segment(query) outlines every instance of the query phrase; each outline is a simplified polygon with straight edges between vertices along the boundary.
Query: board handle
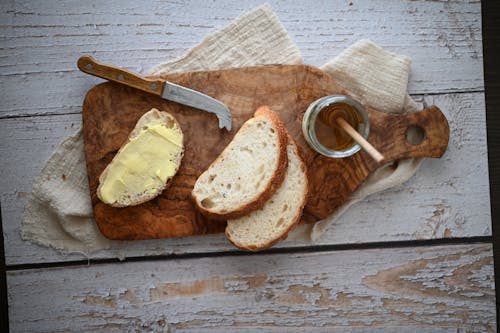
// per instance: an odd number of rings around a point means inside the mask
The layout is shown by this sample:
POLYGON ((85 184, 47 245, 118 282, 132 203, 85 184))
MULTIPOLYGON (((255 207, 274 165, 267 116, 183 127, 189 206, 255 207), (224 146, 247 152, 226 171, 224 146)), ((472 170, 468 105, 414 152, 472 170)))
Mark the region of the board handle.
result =
POLYGON ((165 82, 161 80, 153 80, 144 78, 137 74, 127 70, 110 65, 104 64, 97 61, 91 56, 86 55, 79 58, 77 62, 77 66, 82 72, 115 82, 150 93, 161 96, 165 85, 165 82))
POLYGON ((438 107, 433 105, 421 111, 405 115, 397 115, 384 113, 375 111, 370 114, 370 136, 376 141, 374 145, 384 154, 384 161, 388 162, 405 158, 420 157, 429 157, 438 158, 442 156, 446 150, 448 145, 450 132, 448 121, 443 113, 438 107))

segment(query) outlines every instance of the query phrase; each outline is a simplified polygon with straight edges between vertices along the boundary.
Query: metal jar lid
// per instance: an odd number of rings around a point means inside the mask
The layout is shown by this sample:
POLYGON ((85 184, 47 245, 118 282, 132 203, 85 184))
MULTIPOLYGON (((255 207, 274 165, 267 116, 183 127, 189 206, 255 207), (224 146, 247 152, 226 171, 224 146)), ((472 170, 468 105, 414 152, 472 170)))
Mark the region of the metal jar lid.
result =
POLYGON ((310 104, 305 113, 302 123, 302 130, 304 137, 310 146, 317 152, 325 156, 335 158, 342 158, 350 156, 358 152, 362 147, 353 140, 352 144, 343 150, 333 150, 323 145, 319 140, 316 134, 315 126, 319 113, 324 109, 335 103, 342 103, 352 106, 361 116, 362 120, 356 129, 366 140, 369 134, 369 121, 367 112, 361 103, 349 97, 342 95, 331 95, 319 99, 310 104))

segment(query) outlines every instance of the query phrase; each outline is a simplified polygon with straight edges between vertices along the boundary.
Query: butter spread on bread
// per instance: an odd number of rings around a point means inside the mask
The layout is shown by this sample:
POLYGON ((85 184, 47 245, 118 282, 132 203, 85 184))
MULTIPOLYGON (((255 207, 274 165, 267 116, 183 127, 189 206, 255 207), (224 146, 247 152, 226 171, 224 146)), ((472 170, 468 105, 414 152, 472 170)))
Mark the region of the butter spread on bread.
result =
POLYGON ((97 192, 98 197, 106 204, 116 207, 120 207, 136 205, 152 199, 161 193, 172 178, 177 172, 179 168, 184 149, 183 142, 183 134, 175 118, 167 113, 152 109, 140 118, 125 144, 121 148, 99 178, 100 183, 97 192))
POLYGON ((238 218, 258 209, 271 197, 282 184, 287 167, 288 160, 286 151, 287 139, 286 129, 276 114, 266 107, 261 107, 255 112, 254 117, 246 121, 235 135, 233 139, 207 170, 200 175, 195 184, 192 193, 193 200, 200 211, 209 218, 223 220, 238 218))
POLYGON ((262 208, 238 219, 232 220, 228 220, 225 232, 228 239, 237 247, 250 251, 256 251, 264 249, 271 246, 287 236, 288 232, 294 228, 300 219, 307 198, 308 190, 308 185, 306 167, 301 157, 297 146, 291 137, 289 137, 288 150, 288 168, 286 173, 284 182, 274 195, 268 200, 262 208))

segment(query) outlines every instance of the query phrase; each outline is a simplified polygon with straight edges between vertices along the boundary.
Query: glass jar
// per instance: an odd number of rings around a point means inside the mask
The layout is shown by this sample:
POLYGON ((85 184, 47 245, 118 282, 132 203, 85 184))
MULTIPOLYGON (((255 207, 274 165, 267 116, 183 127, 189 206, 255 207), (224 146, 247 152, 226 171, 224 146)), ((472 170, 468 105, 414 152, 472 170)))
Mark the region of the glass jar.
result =
POLYGON ((369 121, 367 112, 361 103, 349 97, 342 95, 334 95, 321 98, 310 104, 305 113, 302 123, 302 131, 306 140, 315 151, 325 156, 335 158, 342 158, 350 156, 358 152, 362 147, 351 138, 339 126, 329 123, 328 119, 328 115, 331 111, 342 112, 344 119, 366 139, 369 134, 369 121))

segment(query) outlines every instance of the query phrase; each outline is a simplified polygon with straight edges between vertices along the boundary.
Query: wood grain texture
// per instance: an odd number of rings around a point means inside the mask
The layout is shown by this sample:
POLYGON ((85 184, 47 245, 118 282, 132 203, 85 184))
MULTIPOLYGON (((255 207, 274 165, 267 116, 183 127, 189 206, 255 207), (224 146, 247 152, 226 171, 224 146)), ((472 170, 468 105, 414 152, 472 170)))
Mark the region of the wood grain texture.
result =
MULTIPOLYGON (((258 107, 266 105, 277 114, 302 151, 307 168, 310 187, 309 194, 302 219, 302 223, 312 223, 326 218, 345 202, 349 196, 379 165, 364 151, 343 159, 332 159, 314 152, 305 141, 301 130, 303 116, 309 104, 324 96, 348 93, 327 74, 314 67, 303 65, 269 65, 225 70, 182 73, 162 77, 167 80, 204 93, 225 103, 231 111, 233 119, 233 130, 229 132, 219 130, 214 115, 115 84, 101 84, 90 90, 83 105, 83 129, 90 190, 96 221, 103 234, 110 239, 149 239, 195 235, 222 231, 226 224, 205 217, 196 209, 190 195, 196 180, 220 154, 244 122, 250 118, 258 107), (98 199, 96 192, 100 175, 123 144, 139 118, 152 107, 168 112, 176 117, 183 131, 185 140, 185 153, 180 169, 172 181, 172 185, 159 196, 152 200, 137 206, 122 208, 111 207, 98 199)), ((392 115, 368 108, 371 129, 368 140, 385 155, 385 164, 407 157, 440 157, 448 146, 449 130, 447 120, 436 106, 411 115, 392 115), (406 132, 410 126, 418 126, 426 131, 425 138, 419 146, 406 142, 406 132)))
MULTIPOLYGON (((426 96, 426 103, 440 105, 450 123, 450 144, 443 158, 425 160, 416 175, 403 185, 371 196, 349 209, 322 237, 317 244, 338 244, 457 237, 486 236, 491 235, 491 227, 484 105, 484 93, 467 93, 426 96), (468 157, 467 164, 463 159, 464 155, 468 157)), ((74 132, 81 124, 81 115, 60 115, 24 118, 5 119, 0 122, 0 154, 3 158, 0 181, 2 212, 7 264, 15 264, 84 259, 83 255, 76 254, 64 256, 52 251, 21 240, 19 231, 26 194, 31 190, 32 182, 60 141, 74 132)), ((131 257, 172 253, 192 253, 226 251, 233 248, 221 234, 201 237, 188 237, 154 241, 141 241, 121 243, 108 250, 92 254, 93 258, 131 257)), ((302 242, 284 241, 278 247, 290 247, 308 245, 302 242)), ((417 100, 422 96, 414 96, 417 100)))
POLYGON ((159 79, 155 80, 145 78, 136 73, 114 66, 99 62, 89 56, 83 56, 78 59, 77 64, 78 68, 83 72, 111 81, 121 83, 133 88, 139 89, 146 92, 161 96, 165 86, 165 82, 159 79))
POLYGON ((9 313, 12 330, 16 332, 45 332, 49 331, 124 332, 147 331, 158 332, 245 332, 261 330, 267 332, 414 332, 496 332, 493 262, 491 245, 473 245, 340 251, 303 254, 283 254, 218 257, 195 259, 143 262, 63 268, 39 269, 9 272, 7 277, 9 289, 9 313))
MULTIPOLYGON (((76 69, 76 61, 82 54, 90 54, 102 61, 142 73, 159 63, 180 56, 215 29, 225 26, 245 11, 263 3, 259 0, 240 1, 228 0, 214 2, 196 1, 142 1, 122 0, 81 2, 70 0, 58 1, 30 2, 4 1, 0 4, 1 53, 0 70, 2 77, 0 83, 0 117, 49 114, 80 113, 83 94, 100 80, 87 77, 76 69)), ((483 80, 480 1, 400 1, 396 0, 348 1, 331 4, 329 0, 316 1, 314 5, 306 6, 301 2, 270 0, 270 4, 301 51, 305 63, 319 67, 361 38, 368 38, 390 51, 406 54, 412 57, 412 73, 409 87, 410 93, 432 93, 483 90, 483 80)))

